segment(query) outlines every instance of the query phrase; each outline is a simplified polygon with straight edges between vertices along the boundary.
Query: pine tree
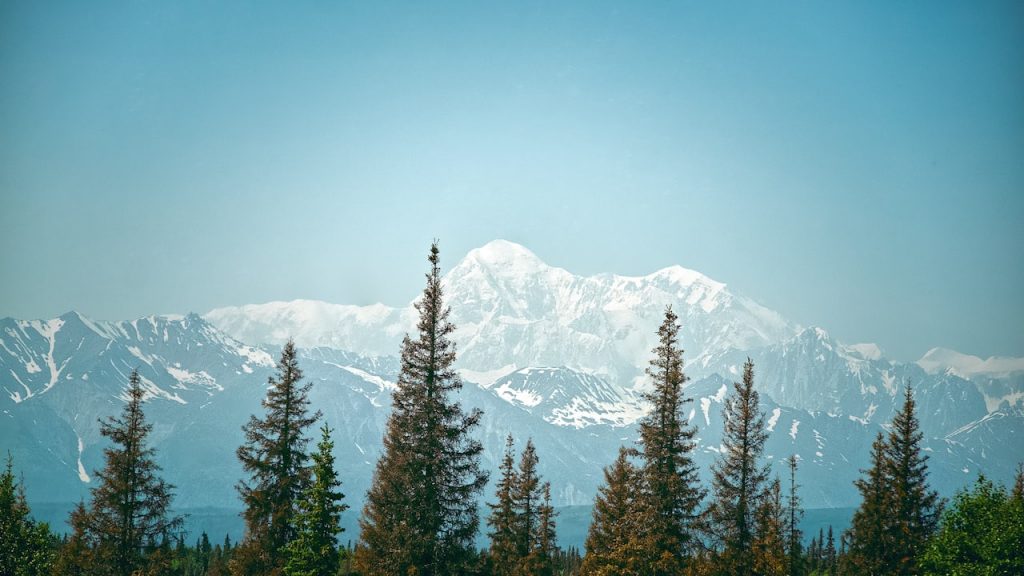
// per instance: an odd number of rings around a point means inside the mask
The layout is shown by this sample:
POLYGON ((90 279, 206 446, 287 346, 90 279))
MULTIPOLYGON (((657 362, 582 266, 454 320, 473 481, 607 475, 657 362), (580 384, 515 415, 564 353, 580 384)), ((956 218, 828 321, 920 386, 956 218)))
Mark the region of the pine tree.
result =
POLYGON ((787 499, 787 517, 786 521, 787 539, 786 547, 788 559, 789 576, 802 576, 804 572, 804 566, 802 544, 803 534, 799 527, 803 514, 797 490, 799 486, 796 481, 796 474, 798 466, 797 456, 793 454, 786 461, 790 472, 789 493, 787 499))
POLYGON ((753 573, 763 576, 782 576, 788 573, 788 559, 786 551, 786 511, 783 506, 780 481, 776 477, 758 502, 755 517, 755 529, 752 543, 753 573))
POLYGON ((679 347, 678 337, 679 325, 672 309, 668 307, 658 332, 659 345, 651 351, 654 356, 646 372, 653 382, 653 390, 644 396, 651 406, 650 412, 640 421, 640 442, 642 459, 642 488, 637 510, 641 517, 643 554, 647 564, 645 571, 653 575, 677 574, 682 571, 685 557, 692 553, 697 529, 698 508, 705 492, 700 486, 697 468, 692 457, 696 427, 688 426, 684 406, 693 400, 684 397, 682 387, 688 379, 683 371, 682 351, 679 347))
POLYGON ((8 454, 6 469, 0 475, 0 574, 15 576, 32 576, 49 574, 53 559, 52 538, 47 524, 36 522, 31 516, 31 512, 25 497, 23 485, 14 479, 12 457, 8 454))
POLYGON ((288 558, 284 573, 290 576, 334 576, 338 571, 340 563, 337 538, 343 530, 340 525, 341 513, 349 507, 341 502, 345 495, 339 491, 341 483, 338 479, 334 464, 333 447, 329 427, 325 423, 321 428, 321 439, 317 446, 318 450, 312 456, 313 462, 312 469, 313 481, 301 498, 297 520, 297 535, 286 547, 288 558))
POLYGON ((269 378, 267 394, 262 404, 266 411, 265 418, 259 419, 254 414, 243 428, 247 440, 237 449, 237 456, 251 479, 241 481, 236 487, 245 506, 243 514, 246 526, 245 538, 234 552, 230 571, 238 576, 255 574, 268 575, 281 574, 286 556, 283 549, 297 534, 296 517, 300 497, 310 484, 311 471, 307 464, 309 457, 305 450, 308 440, 304 431, 320 417, 320 412, 310 415, 308 394, 312 383, 299 384, 302 374, 297 361, 297 353, 293 342, 289 341, 284 347, 277 368, 276 377, 269 378))
POLYGON ((861 495, 861 504, 855 512, 851 521, 851 525, 844 537, 847 548, 844 558, 844 573, 863 574, 893 574, 896 568, 892 560, 892 553, 889 487, 891 467, 887 459, 884 435, 879 432, 871 448, 871 467, 863 472, 865 476, 854 482, 861 495))
POLYGON ((103 470, 96 472, 97 485, 92 491, 92 506, 87 518, 88 530, 96 541, 96 565, 105 567, 114 575, 127 576, 147 565, 144 558, 146 545, 158 539, 170 537, 182 524, 182 518, 171 514, 170 509, 174 487, 159 477, 161 469, 155 462, 155 450, 147 446, 147 439, 153 426, 146 422, 142 406, 144 394, 138 372, 134 369, 129 377, 128 401, 119 417, 111 417, 101 422, 101 434, 110 439, 112 445, 104 450, 105 466, 103 470))
POLYGON ((366 574, 399 575, 405 576, 411 572, 426 576, 463 573, 476 555, 472 544, 479 522, 475 498, 487 482, 487 474, 480 468, 481 444, 470 437, 470 432, 479 424, 481 413, 478 409, 466 413, 458 402, 449 397, 461 390, 462 382, 452 367, 456 357, 455 346, 450 339, 454 327, 449 320, 450 309, 444 306, 437 243, 434 242, 429 258, 431 267, 423 297, 415 306, 420 315, 417 338, 404 337, 401 354, 401 368, 384 439, 384 451, 378 463, 360 522, 362 545, 357 552, 356 567, 366 574))
POLYGON ((600 487, 594 503, 593 515, 585 545, 586 550, 580 574, 608 576, 639 574, 639 546, 637 541, 638 525, 635 509, 640 482, 640 473, 629 459, 629 450, 620 446, 619 455, 613 465, 604 469, 605 484, 600 487))
POLYGON ((752 543, 755 535, 754 516, 768 477, 768 467, 758 465, 768 436, 764 421, 764 414, 759 407, 759 396, 753 387, 753 363, 749 358, 744 367, 742 383, 735 383, 733 394, 727 397, 723 411, 724 431, 722 443, 724 448, 719 459, 712 465, 714 499, 709 509, 709 518, 712 536, 720 543, 721 549, 717 563, 726 574, 749 574, 753 569, 752 543))
POLYGON ((490 538, 489 560, 492 566, 491 573, 495 576, 506 576, 511 574, 518 559, 516 543, 516 530, 517 516, 513 500, 513 491, 519 479, 515 469, 513 439, 511 434, 507 437, 505 453, 500 467, 501 477, 498 482, 496 491, 497 503, 488 503, 491 513, 486 522, 491 529, 488 534, 490 538))
POLYGON ((886 459, 890 467, 891 478, 887 488, 890 498, 888 513, 893 522, 889 529, 893 554, 895 574, 904 575, 918 574, 917 559, 924 550, 928 540, 937 527, 942 506, 937 493, 929 488, 927 480, 927 456, 920 445, 923 436, 915 413, 915 403, 911 388, 906 386, 903 407, 893 420, 886 447, 886 459))

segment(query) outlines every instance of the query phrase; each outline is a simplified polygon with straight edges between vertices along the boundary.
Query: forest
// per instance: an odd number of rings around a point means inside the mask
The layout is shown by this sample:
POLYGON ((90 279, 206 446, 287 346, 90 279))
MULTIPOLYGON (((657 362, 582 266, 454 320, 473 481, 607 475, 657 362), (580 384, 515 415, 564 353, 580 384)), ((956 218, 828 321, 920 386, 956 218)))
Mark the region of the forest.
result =
POLYGON ((614 462, 607 462, 584 549, 560 548, 555 531, 558 515, 538 465, 542 458, 529 436, 508 436, 498 476, 492 479, 481 464, 482 444, 474 438, 482 413, 454 399, 462 384, 455 369, 456 345, 442 287, 438 245, 432 244, 415 334, 405 336, 400 349, 401 367, 379 461, 361 510, 351 510, 344 494, 345 467, 333 457, 334 436, 310 401, 294 343, 284 345, 262 407, 243 427, 245 442, 235 451, 246 475, 235 486, 244 508, 245 536, 239 543, 211 534, 187 534, 173 506, 175 487, 164 481, 148 438, 153 426, 145 417, 145 394, 137 373, 130 375, 123 411, 102 421, 101 433, 110 441, 89 500, 80 502, 67 519, 67 534, 34 519, 10 456, 0 478, 0 575, 164 576, 241 575, 332 576, 553 575, 891 575, 941 574, 1024 575, 1024 473, 1019 466, 1013 487, 998 485, 982 476, 947 500, 928 485, 928 455, 923 448, 913 388, 906 382, 902 407, 872 444, 870 465, 855 483, 862 499, 847 530, 806 535, 801 532, 800 457, 789 455, 784 477, 774 476, 763 452, 769 432, 759 403, 754 362, 748 360, 724 403, 725 436, 708 485, 702 485, 694 458, 696 426, 689 423, 679 319, 670 307, 665 310, 646 374, 651 385, 636 445, 622 445, 614 462), (340 518, 357 513, 361 532, 351 545, 343 545, 340 518), (475 540, 481 530, 490 544, 481 550, 475 540))

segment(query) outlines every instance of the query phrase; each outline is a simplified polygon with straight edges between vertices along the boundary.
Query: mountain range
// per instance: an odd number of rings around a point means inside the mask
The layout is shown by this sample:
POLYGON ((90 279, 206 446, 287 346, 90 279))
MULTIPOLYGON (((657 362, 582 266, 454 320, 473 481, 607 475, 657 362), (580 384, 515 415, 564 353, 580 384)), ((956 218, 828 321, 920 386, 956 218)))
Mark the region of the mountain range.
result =
MULTIPOLYGON (((1024 456, 1024 360, 1009 358, 979 358, 935 348, 916 363, 892 361, 874 344, 844 344, 817 327, 802 327, 700 273, 674 265, 639 278, 606 274, 584 277, 546 264, 521 245, 499 240, 473 250, 444 275, 445 296, 451 310, 464 403, 484 409, 480 433, 487 467, 496 470, 508 432, 522 444, 532 435, 540 457, 539 471, 552 483, 553 497, 559 506, 589 504, 620 444, 634 442, 648 382, 644 373, 666 305, 680 317, 691 421, 698 427, 697 460, 704 474, 720 450, 722 404, 747 357, 755 361, 755 379, 771 433, 765 454, 773 462, 797 453, 806 507, 855 507, 858 498, 852 483, 866 465, 871 441, 900 405, 906 383, 914 387, 933 484, 946 495, 982 474, 1006 482, 1024 456)), ((217 308, 204 315, 155 316, 120 322, 98 321, 73 312, 48 320, 0 319, 0 448, 11 453, 33 503, 74 502, 86 496, 103 456, 98 419, 120 411, 129 372, 138 367, 147 395, 146 412, 154 427, 152 441, 166 478, 177 486, 177 505, 239 507, 234 486, 243 473, 233 453, 242 441, 241 425, 259 408, 281 344, 291 337, 300 348, 300 365, 313 386, 312 403, 336 431, 336 456, 350 505, 357 511, 376 462, 399 366, 396 355, 403 335, 414 330, 416 315, 412 303, 403 307, 342 305, 300 300, 217 308)))

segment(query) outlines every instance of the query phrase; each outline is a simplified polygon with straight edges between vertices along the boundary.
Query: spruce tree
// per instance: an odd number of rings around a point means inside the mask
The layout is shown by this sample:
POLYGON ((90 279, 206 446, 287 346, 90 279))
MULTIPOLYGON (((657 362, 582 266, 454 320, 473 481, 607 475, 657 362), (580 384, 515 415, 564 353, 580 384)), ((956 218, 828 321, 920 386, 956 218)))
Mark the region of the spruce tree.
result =
POLYGON ((768 468, 759 464, 768 434, 765 428, 764 413, 760 411, 758 393, 754 389, 753 363, 749 358, 744 367, 742 383, 735 383, 733 393, 726 397, 723 413, 724 424, 723 449, 719 458, 712 466, 713 501, 708 511, 711 534, 721 547, 716 563, 726 574, 747 574, 753 571, 752 543, 755 536, 755 511, 763 494, 768 475, 768 468))
POLYGON ((555 563, 560 551, 557 545, 556 525, 555 518, 557 513, 551 503, 550 488, 550 483, 546 481, 542 487, 542 499, 537 509, 537 520, 533 538, 532 548, 527 560, 528 569, 524 573, 534 576, 552 576, 555 572, 555 563))
POLYGON ((1024 500, 1024 464, 1019 463, 1015 477, 1014 484, 1011 493, 1012 498, 1024 500))
POLYGON ((829 524, 826 542, 822 553, 823 563, 825 567, 825 573, 832 575, 836 574, 838 569, 837 554, 833 532, 833 528, 829 524))
POLYGON ((688 425, 684 407, 693 400, 683 395, 683 385, 688 379, 683 371, 682 351, 678 340, 679 324, 672 308, 667 306, 663 321, 658 331, 659 343, 652 351, 653 357, 646 372, 653 382, 653 390, 643 396, 652 408, 640 422, 640 451, 643 461, 641 473, 643 483, 637 510, 641 517, 643 554, 647 564, 645 571, 653 575, 679 574, 684 567, 685 557, 692 553, 697 531, 698 508, 705 492, 700 486, 697 468, 692 458, 696 428, 688 425))
POLYGON ((861 503, 852 518, 850 527, 844 537, 847 549, 844 558, 844 573, 863 574, 890 574, 895 572, 896 567, 892 559, 893 544, 891 540, 891 516, 889 492, 890 475, 889 471, 891 467, 887 458, 884 436, 880 431, 871 447, 871 467, 863 472, 864 476, 854 482, 861 496, 861 503))
POLYGON ((516 556, 518 561, 524 559, 532 552, 538 520, 538 512, 543 496, 543 487, 536 469, 539 460, 531 438, 525 447, 520 459, 518 471, 512 493, 512 499, 516 520, 514 526, 516 556))
POLYGON ((161 468, 154 462, 155 450, 146 444, 153 425, 146 422, 143 407, 144 394, 137 370, 133 370, 129 378, 128 401, 119 417, 112 417, 101 421, 101 434, 109 439, 112 445, 104 450, 105 466, 103 470, 96 472, 97 486, 91 490, 92 502, 90 511, 86 518, 87 529, 96 541, 96 565, 101 566, 118 576, 127 576, 146 566, 145 557, 146 547, 159 539, 169 538, 182 524, 182 518, 171 514, 170 510, 174 487, 160 478, 161 468))
POLYGON ((763 576, 783 576, 787 574, 789 561, 786 551, 786 511, 783 506, 780 481, 776 477, 758 502, 755 517, 755 529, 752 543, 753 573, 763 576))
POLYGON ((415 306, 420 315, 415 339, 406 336, 402 344, 400 372, 384 439, 384 451, 378 463, 360 522, 362 544, 357 551, 356 568, 367 574, 391 574, 405 576, 411 572, 426 576, 463 573, 476 555, 472 545, 479 525, 476 498, 486 483, 488 475, 479 467, 482 445, 469 434, 479 424, 481 413, 478 409, 467 412, 451 397, 461 389, 463 383, 452 367, 456 357, 455 345, 450 338, 455 328, 449 320, 450 309, 444 305, 437 242, 431 248, 429 259, 431 267, 422 299, 415 306))
POLYGON ((894 523, 889 527, 893 554, 895 574, 908 575, 919 573, 917 560, 937 526, 941 510, 941 504, 937 492, 931 490, 928 484, 927 456, 920 445, 923 437, 915 412, 915 403, 911 389, 908 385, 905 389, 904 404, 893 420, 886 447, 886 458, 890 467, 891 478, 888 487, 890 499, 889 513, 894 523))
POLYGON ((491 512, 486 522, 490 528, 488 534, 490 539, 489 560, 492 566, 491 573, 495 576, 511 575, 518 559, 516 543, 516 532, 517 516, 513 500, 513 494, 518 478, 515 467, 513 438, 510 433, 507 438, 505 451, 500 469, 501 477, 497 484, 496 492, 497 502, 493 504, 488 503, 491 512))
POLYGON ((308 440, 304 431, 320 417, 320 412, 310 414, 308 394, 312 383, 300 384, 302 373, 298 365, 295 344, 289 340, 284 347, 278 364, 276 377, 269 378, 267 394, 262 404, 267 414, 261 419, 253 415, 243 427, 245 442, 236 452, 249 479, 238 483, 236 487, 245 506, 243 513, 246 527, 245 538, 232 555, 231 570, 236 576, 281 574, 286 557, 284 548, 297 534, 296 518, 299 500, 310 484, 311 471, 307 464, 309 457, 305 450, 308 440))
POLYGON ((340 525, 341 514, 349 507, 341 502, 345 496, 340 490, 341 483, 338 479, 334 464, 335 460, 332 452, 334 445, 330 435, 331 431, 326 423, 321 427, 321 439, 317 446, 317 452, 312 455, 312 482, 302 496, 297 517, 297 535, 286 547, 288 557, 284 572, 289 576, 333 576, 338 572, 340 561, 337 538, 343 530, 340 525))
POLYGON ((593 508, 593 515, 585 545, 586 550, 580 574, 608 576, 640 574, 640 552, 637 537, 639 527, 636 512, 636 502, 640 487, 640 473, 629 459, 630 451, 620 446, 619 454, 613 465, 604 469, 605 484, 600 487, 593 508))
POLYGON ((803 514, 797 490, 799 486, 796 481, 796 476, 798 465, 797 457, 794 453, 786 461, 790 472, 789 491, 787 499, 787 516, 786 520, 787 540, 786 548, 788 559, 789 576, 802 576, 804 572, 804 566, 802 544, 803 534, 799 527, 803 514))

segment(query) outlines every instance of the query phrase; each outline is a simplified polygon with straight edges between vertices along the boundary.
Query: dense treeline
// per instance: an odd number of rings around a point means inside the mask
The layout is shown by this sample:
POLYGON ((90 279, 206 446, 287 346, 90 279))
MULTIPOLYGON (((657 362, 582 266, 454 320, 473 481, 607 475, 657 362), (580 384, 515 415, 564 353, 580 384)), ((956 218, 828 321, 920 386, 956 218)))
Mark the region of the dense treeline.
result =
POLYGON ((308 452, 309 430, 322 416, 310 404, 293 343, 285 345, 263 402, 264 415, 252 415, 237 455, 248 477, 237 484, 246 528, 242 542, 212 542, 205 532, 189 543, 172 508, 174 487, 163 480, 147 438, 152 429, 143 412, 145 394, 137 372, 130 375, 123 413, 101 422, 101 433, 111 441, 89 502, 79 502, 68 518, 70 533, 60 538, 33 518, 10 459, 0 477, 0 575, 166 576, 491 575, 745 575, 1024 574, 1024 470, 1010 490, 981 476, 946 505, 928 485, 928 468, 911 387, 906 388, 902 408, 872 445, 870 466, 856 483, 862 499, 849 529, 840 535, 822 530, 803 548, 798 455, 785 459, 785 471, 774 471, 763 452, 768 433, 755 384, 753 363, 748 359, 723 408, 724 436, 709 490, 701 485, 694 458, 697 430, 684 414, 687 403, 678 317, 667 308, 649 366, 649 413, 639 421, 638 444, 620 447, 618 458, 605 469, 583 553, 558 546, 550 484, 540 476, 540 456, 530 438, 516 460, 515 438, 509 436, 484 525, 490 546, 478 551, 474 540, 481 528, 477 503, 489 478, 481 466, 482 445, 473 437, 482 412, 462 407, 453 395, 463 386, 453 367, 456 358, 448 307, 444 303, 437 244, 431 247, 426 289, 416 307, 420 316, 415 337, 406 336, 402 344, 400 372, 380 458, 359 521, 361 533, 356 545, 339 546, 340 518, 348 508, 334 457, 331 429, 322 424, 316 450, 308 452))

